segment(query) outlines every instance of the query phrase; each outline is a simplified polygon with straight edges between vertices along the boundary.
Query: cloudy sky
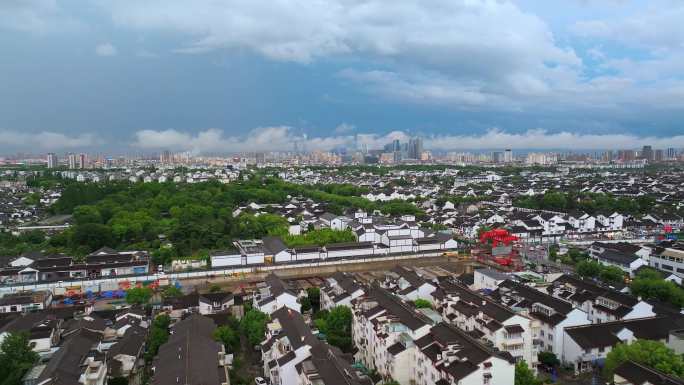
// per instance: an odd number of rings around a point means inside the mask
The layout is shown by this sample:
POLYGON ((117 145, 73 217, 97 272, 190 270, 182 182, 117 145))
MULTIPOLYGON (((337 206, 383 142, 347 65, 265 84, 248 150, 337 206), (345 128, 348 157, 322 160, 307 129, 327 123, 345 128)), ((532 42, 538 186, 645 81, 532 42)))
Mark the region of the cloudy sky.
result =
POLYGON ((313 150, 365 142, 374 147, 392 138, 423 135, 429 147, 448 149, 498 148, 605 148, 638 147, 647 142, 658 147, 684 147, 684 0, 481 0, 37 0, 1 0, 0 5, 0 151, 156 151, 164 149, 209 153, 251 150, 291 150, 295 141, 313 150))

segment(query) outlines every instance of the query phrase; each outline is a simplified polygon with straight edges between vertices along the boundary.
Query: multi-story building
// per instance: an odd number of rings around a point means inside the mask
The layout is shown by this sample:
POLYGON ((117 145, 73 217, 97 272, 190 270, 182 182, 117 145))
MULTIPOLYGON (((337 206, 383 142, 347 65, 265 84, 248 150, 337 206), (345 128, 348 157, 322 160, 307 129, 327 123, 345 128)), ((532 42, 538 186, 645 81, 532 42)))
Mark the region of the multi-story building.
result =
POLYGON ((594 282, 569 275, 562 275, 546 288, 547 293, 556 298, 566 301, 588 314, 588 318, 593 324, 625 319, 631 319, 656 316, 653 305, 636 297, 606 287, 600 286, 594 282))
POLYGON ((416 341, 413 349, 415 358, 412 362, 411 375, 411 384, 422 385, 445 385, 450 384, 467 385, 506 385, 511 384, 515 376, 515 361, 507 355, 497 352, 474 339, 461 330, 445 323, 441 323, 431 328, 428 334, 416 341))
POLYGON ((331 346, 315 337, 300 313, 284 307, 271 314, 271 322, 267 324, 266 336, 261 345, 261 349, 265 376, 269 378, 271 385, 314 385, 337 384, 357 385, 369 383, 368 378, 359 375, 342 357, 340 350, 331 346))
POLYGON ((442 280, 434 295, 436 308, 441 310, 443 318, 460 329, 477 339, 487 343, 501 351, 509 353, 516 361, 525 360, 532 368, 536 367, 537 357, 537 350, 533 342, 534 338, 539 332, 539 322, 523 314, 518 314, 508 307, 492 299, 472 291, 464 285, 454 280, 442 280))
POLYGON ((397 297, 377 285, 372 285, 367 294, 352 301, 353 311, 352 332, 353 342, 358 350, 355 358, 371 369, 376 371, 384 378, 391 378, 397 381, 402 385, 409 385, 411 380, 412 354, 408 351, 400 349, 401 346, 412 346, 414 342, 428 333, 434 321, 421 313, 417 312, 397 297))
POLYGON ((74 153, 70 153, 67 155, 68 167, 71 170, 73 170, 77 168, 76 166, 77 164, 76 156, 74 153))
POLYGON ((536 351, 552 351, 557 357, 561 355, 563 347, 563 330, 567 327, 585 325, 590 323, 586 312, 574 307, 570 303, 553 297, 536 289, 511 280, 506 280, 500 284, 498 289, 492 293, 491 297, 522 314, 530 317, 538 322, 538 328, 535 328, 533 336, 533 344, 536 351))
POLYGON ((58 159, 55 153, 48 153, 47 156, 47 168, 49 169, 53 169, 57 167, 58 165, 58 159))

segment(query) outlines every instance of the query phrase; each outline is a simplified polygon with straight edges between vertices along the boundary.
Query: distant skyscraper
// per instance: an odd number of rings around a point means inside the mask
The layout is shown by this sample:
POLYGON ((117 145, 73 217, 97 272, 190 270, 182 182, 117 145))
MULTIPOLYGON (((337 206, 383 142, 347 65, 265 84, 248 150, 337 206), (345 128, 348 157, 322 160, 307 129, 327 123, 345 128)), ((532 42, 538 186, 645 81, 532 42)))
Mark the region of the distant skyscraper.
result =
POLYGON ((169 150, 164 150, 160 155, 160 163, 164 164, 168 164, 171 163, 172 158, 171 154, 169 150))
POLYGON ((409 139, 407 151, 407 157, 410 159, 420 159, 423 152, 423 143, 422 138, 418 137, 409 139))
POLYGON ((677 158, 677 152, 675 148, 668 148, 667 151, 667 156, 668 160, 673 160, 677 158))
POLYGON ((656 149, 654 153, 654 161, 658 162, 662 162, 664 159, 664 151, 661 149, 656 149))
POLYGON ((85 169, 88 168, 88 159, 86 154, 82 153, 79 156, 79 165, 81 169, 85 169))
POLYGON ((645 145, 644 147, 643 145, 641 156, 642 158, 647 160, 650 161, 654 160, 654 153, 651 145, 645 145))
POLYGON ((500 152, 493 152, 492 155, 492 161, 495 163, 502 163, 504 160, 504 155, 503 153, 499 151, 500 152))
POLYGON ((76 169, 76 155, 72 153, 69 153, 68 156, 68 168, 72 170, 75 169, 76 169))
POLYGON ((257 153, 256 154, 256 163, 259 165, 266 163, 265 160, 265 153, 261 152, 257 153))
POLYGON ((54 153, 48 153, 47 156, 47 165, 48 169, 53 169, 57 167, 58 160, 56 154, 54 153))
POLYGON ((513 161, 513 154, 511 149, 505 149, 504 154, 504 162, 507 163, 512 163, 513 161))

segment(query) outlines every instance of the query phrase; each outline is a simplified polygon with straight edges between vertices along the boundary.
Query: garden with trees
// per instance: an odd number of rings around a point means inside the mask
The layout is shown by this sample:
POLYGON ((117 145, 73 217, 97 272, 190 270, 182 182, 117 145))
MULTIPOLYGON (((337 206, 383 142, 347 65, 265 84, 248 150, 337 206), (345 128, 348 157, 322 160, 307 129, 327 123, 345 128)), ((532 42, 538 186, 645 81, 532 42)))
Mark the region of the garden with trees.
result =
MULTIPOLYGON (((174 257, 207 256, 209 251, 229 247, 235 239, 259 238, 268 235, 285 235, 289 224, 282 216, 270 214, 255 216, 245 212, 234 218, 233 212, 236 208, 254 202, 261 204, 289 202, 290 197, 302 197, 325 203, 329 212, 340 214, 347 209, 377 210, 390 215, 410 214, 422 216, 423 212, 412 203, 403 201, 373 202, 358 196, 363 190, 348 185, 313 186, 297 185, 258 173, 248 180, 227 184, 208 182, 195 184, 110 182, 98 183, 69 183, 65 185, 61 198, 49 208, 52 214, 73 214, 72 227, 49 238, 40 232, 30 232, 17 237, 9 234, 0 234, 0 250, 6 255, 17 255, 23 252, 37 250, 53 253, 62 252, 81 257, 103 246, 119 249, 135 249, 150 250, 157 264, 167 263, 174 257)), ((292 246, 351 241, 351 234, 347 232, 316 231, 311 234, 284 238, 292 246)))
POLYGON ((656 202, 653 197, 645 196, 640 196, 634 199, 629 198, 617 197, 607 194, 570 191, 571 192, 549 191, 542 195, 528 196, 522 196, 514 199, 514 206, 532 209, 566 212, 579 211, 585 212, 591 215, 595 215, 601 213, 608 213, 617 212, 622 214, 641 215, 651 212, 656 202))

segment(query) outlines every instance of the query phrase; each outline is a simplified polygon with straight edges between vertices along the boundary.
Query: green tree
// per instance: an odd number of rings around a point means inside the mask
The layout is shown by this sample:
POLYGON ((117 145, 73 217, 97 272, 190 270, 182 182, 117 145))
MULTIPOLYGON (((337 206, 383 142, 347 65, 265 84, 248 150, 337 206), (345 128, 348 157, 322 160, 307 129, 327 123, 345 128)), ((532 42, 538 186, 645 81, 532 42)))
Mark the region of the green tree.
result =
POLYGON ((9 333, 0 345, 0 385, 18 385, 23 384, 21 380, 24 375, 34 364, 38 360, 38 356, 29 345, 29 337, 27 333, 9 333))
POLYGON ((126 291, 126 295, 125 299, 128 304, 137 305, 147 304, 150 300, 153 294, 152 289, 145 287, 139 288, 132 288, 126 291))
POLYGON ((514 385, 541 385, 542 381, 538 380, 534 374, 534 372, 530 369, 525 361, 518 361, 515 366, 515 376, 514 385))
POLYGON ((239 347, 240 342, 240 338, 238 333, 232 328, 224 325, 216 328, 213 335, 214 339, 224 344, 226 351, 230 353, 237 351, 239 347))
POLYGON ((168 341, 169 335, 170 318, 167 314, 163 314, 156 317, 152 323, 148 337, 147 348, 145 355, 146 362, 150 362, 156 356, 160 346, 168 341))
POLYGON ((73 212, 73 219, 76 225, 80 225, 96 223, 101 224, 102 222, 102 218, 99 211, 97 207, 92 205, 83 205, 75 208, 73 212))
POLYGON ((649 340, 638 340, 630 344, 617 344, 607 355, 603 371, 604 378, 608 379, 612 379, 615 368, 621 364, 630 360, 656 369, 668 374, 676 376, 681 378, 684 377, 684 361, 681 356, 677 354, 661 342, 649 340))
POLYGON ((209 292, 214 293, 221 292, 222 289, 221 289, 220 285, 216 284, 212 284, 209 288, 209 292))
POLYGON ((416 299, 413 303, 415 304, 414 305, 417 309, 426 308, 431 308, 432 306, 431 302, 427 300, 423 299, 416 299))
POLYGON ((88 252, 96 250, 104 246, 110 247, 114 246, 114 237, 111 228, 105 225, 94 223, 75 225, 71 230, 73 230, 70 244, 71 248, 86 247, 88 252))
POLYGON ((668 303, 677 307, 684 307, 684 289, 672 282, 664 280, 657 271, 650 269, 646 269, 645 271, 641 271, 630 284, 630 292, 635 295, 640 296, 645 299, 656 299, 668 303))
POLYGON ((174 285, 169 285, 165 287, 164 288, 162 292, 162 297, 165 298, 177 298, 182 296, 183 294, 181 290, 182 289, 180 289, 174 285))
POLYGON ((336 306, 320 318, 316 319, 314 322, 317 328, 326 335, 328 342, 332 345, 339 347, 342 351, 347 352, 351 351, 352 347, 351 331, 352 313, 350 308, 346 306, 336 306))
POLYGON ((316 313, 320 311, 320 289, 317 287, 309 287, 311 288, 307 288, 307 297, 314 313, 316 313))
POLYGON ((603 266, 599 274, 599 278, 603 281, 607 283, 613 283, 615 284, 624 282, 625 273, 619 268, 615 266, 603 266))
POLYGON ((556 367, 560 365, 560 361, 555 354, 549 351, 538 352, 538 361, 542 364, 550 368, 552 367, 556 367))
POLYGON ((597 278, 601 271, 601 266, 598 262, 591 260, 586 260, 580 262, 576 265, 575 270, 578 275, 582 277, 597 278))
POLYGON ((268 315, 254 308, 247 310, 240 323, 240 328, 242 333, 246 335, 251 345, 257 345, 263 340, 266 330, 266 326, 268 319, 268 315))

